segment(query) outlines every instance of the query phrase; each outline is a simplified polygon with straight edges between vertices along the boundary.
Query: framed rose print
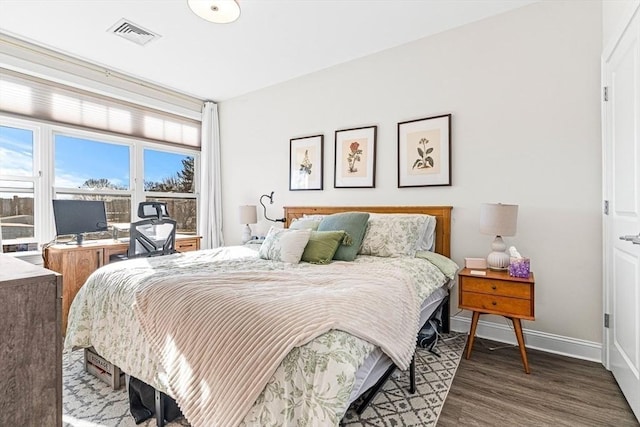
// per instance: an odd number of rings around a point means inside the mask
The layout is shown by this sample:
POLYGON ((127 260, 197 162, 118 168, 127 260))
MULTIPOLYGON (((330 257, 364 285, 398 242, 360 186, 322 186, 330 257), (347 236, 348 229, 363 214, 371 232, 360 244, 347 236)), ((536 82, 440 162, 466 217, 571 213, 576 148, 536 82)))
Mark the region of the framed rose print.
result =
POLYGON ((398 187, 451 186, 451 114, 447 114, 398 123, 398 187))
POLYGON ((334 188, 375 188, 376 136, 377 138, 377 126, 364 127, 340 130, 335 130, 335 155, 334 188))
POLYGON ((315 135, 290 139, 290 175, 289 190, 293 191, 298 190, 323 190, 323 135, 315 135))

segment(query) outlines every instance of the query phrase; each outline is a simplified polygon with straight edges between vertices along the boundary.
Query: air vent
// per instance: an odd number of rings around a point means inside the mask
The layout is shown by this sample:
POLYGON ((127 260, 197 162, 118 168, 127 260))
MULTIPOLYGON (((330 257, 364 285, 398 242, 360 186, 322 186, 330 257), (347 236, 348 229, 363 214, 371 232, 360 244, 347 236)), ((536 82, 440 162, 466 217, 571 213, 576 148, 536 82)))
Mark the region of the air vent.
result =
POLYGON ((146 29, 123 18, 106 31, 122 37, 135 43, 142 46, 155 39, 161 36, 146 29))

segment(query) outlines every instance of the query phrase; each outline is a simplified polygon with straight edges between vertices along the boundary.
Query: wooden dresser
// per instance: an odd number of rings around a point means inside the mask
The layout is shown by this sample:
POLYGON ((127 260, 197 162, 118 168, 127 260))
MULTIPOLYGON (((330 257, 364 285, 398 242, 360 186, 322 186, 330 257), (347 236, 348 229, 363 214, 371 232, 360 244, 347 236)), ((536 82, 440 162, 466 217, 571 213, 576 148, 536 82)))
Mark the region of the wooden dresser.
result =
MULTIPOLYGON (((77 293, 91 273, 100 267, 109 263, 110 256, 118 254, 125 254, 129 246, 129 242, 122 242, 111 239, 85 241, 82 246, 61 244, 49 246, 44 251, 44 266, 49 269, 61 273, 63 277, 62 294, 62 334, 66 334, 67 320, 70 306, 77 293)), ((189 235, 176 235, 176 249, 181 252, 200 250, 200 237, 189 235)))
POLYGON ((0 365, 2 369, 0 377, 0 426, 62 426, 62 378, 61 295, 61 275, 7 255, 0 254, 0 299, 2 306, 0 313, 0 365))

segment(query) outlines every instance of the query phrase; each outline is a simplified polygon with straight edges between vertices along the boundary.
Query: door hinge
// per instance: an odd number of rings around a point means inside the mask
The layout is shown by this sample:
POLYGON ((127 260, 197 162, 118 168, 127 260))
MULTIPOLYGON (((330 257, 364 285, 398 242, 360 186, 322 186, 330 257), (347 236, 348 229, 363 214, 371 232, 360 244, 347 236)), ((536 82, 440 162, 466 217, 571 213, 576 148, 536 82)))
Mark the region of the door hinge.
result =
POLYGON ((609 328, 610 319, 610 315, 607 313, 605 313, 604 316, 604 326, 605 328, 609 328))
POLYGON ((603 89, 603 101, 607 102, 609 99, 608 86, 604 86, 603 89))
POLYGON ((604 215, 609 215, 609 202, 608 200, 604 200, 603 207, 603 211, 604 215))

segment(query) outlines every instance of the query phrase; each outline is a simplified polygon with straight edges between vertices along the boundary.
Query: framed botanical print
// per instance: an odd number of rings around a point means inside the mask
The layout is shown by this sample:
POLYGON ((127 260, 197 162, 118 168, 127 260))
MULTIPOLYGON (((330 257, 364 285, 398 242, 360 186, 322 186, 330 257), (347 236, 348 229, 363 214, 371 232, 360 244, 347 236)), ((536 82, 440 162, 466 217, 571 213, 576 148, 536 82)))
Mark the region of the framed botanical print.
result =
POLYGON ((335 155, 334 188, 375 188, 375 180, 376 146, 377 126, 364 127, 340 130, 335 130, 335 155))
POLYGON ((398 123, 398 187, 447 186, 451 185, 451 114, 443 115, 408 121, 398 123))
POLYGON ((290 139, 290 171, 289 190, 323 190, 323 135, 315 135, 290 139))

